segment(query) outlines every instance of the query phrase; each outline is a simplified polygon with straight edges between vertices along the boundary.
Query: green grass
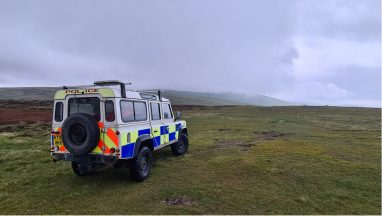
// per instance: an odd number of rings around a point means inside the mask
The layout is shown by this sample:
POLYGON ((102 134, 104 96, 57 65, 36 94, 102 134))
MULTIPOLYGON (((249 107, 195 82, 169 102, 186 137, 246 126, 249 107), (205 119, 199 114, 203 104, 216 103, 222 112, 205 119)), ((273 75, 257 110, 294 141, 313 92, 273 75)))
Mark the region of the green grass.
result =
POLYGON ((244 106, 240 107, 196 108, 182 112, 188 125, 190 141, 189 151, 185 156, 175 157, 167 147, 154 153, 155 161, 150 178, 141 184, 130 180, 128 168, 98 170, 93 176, 75 177, 68 162, 53 163, 49 155, 49 125, 39 123, 25 126, 22 130, 16 125, 5 128, 12 131, 0 133, 0 214, 381 214, 381 135, 380 126, 381 118, 380 109, 317 107, 284 107, 264 108, 244 106), (162 201, 172 198, 183 198, 191 201, 192 205, 167 205, 162 201))

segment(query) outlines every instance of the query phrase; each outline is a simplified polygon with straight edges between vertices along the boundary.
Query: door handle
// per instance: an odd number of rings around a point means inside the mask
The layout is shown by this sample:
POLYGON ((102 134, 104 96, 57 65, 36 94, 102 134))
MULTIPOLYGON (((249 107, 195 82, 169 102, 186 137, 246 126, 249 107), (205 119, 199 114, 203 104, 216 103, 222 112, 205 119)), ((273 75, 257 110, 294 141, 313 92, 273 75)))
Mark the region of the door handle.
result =
POLYGON ((155 133, 156 133, 159 131, 157 130, 152 131, 155 133))

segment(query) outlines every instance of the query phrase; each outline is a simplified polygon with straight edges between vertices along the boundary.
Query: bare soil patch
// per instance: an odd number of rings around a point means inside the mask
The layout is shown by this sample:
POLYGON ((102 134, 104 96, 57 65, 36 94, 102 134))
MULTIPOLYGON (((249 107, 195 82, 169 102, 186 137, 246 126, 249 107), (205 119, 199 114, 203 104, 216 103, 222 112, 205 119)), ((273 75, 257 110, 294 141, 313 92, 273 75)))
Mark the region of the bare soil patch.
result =
MULTIPOLYGON (((257 136, 252 139, 254 140, 247 140, 227 141, 219 141, 219 139, 215 139, 216 143, 217 144, 209 148, 214 149, 218 149, 229 148, 237 146, 241 148, 240 150, 242 151, 246 151, 250 149, 252 147, 256 146, 256 140, 271 140, 279 138, 285 138, 293 133, 282 133, 274 131, 264 131, 262 132, 255 132, 253 133, 257 136)), ((221 128, 217 131, 228 133, 232 132, 232 129, 226 128, 221 128)))
POLYGON ((163 201, 161 202, 164 204, 170 206, 180 205, 183 206, 189 206, 193 204, 193 202, 189 199, 184 197, 182 198, 167 198, 163 201))
POLYGON ((50 110, 30 110, 21 108, 0 108, 0 124, 4 125, 7 124, 12 124, 22 122, 30 123, 33 122, 50 122, 52 118, 52 114, 50 110))
POLYGON ((52 110, 53 108, 53 101, 49 101, 31 100, 0 100, 0 108, 15 108, 31 110, 52 110))
POLYGON ((256 145, 255 143, 246 141, 232 141, 230 142, 218 142, 214 147, 213 145, 212 149, 221 149, 235 147, 235 146, 240 147, 241 152, 242 151, 246 151, 250 149, 252 147, 256 145))
POLYGON ((258 137, 258 138, 266 140, 271 140, 282 137, 285 137, 292 134, 290 133, 282 133, 274 131, 265 131, 263 132, 254 132, 258 137))

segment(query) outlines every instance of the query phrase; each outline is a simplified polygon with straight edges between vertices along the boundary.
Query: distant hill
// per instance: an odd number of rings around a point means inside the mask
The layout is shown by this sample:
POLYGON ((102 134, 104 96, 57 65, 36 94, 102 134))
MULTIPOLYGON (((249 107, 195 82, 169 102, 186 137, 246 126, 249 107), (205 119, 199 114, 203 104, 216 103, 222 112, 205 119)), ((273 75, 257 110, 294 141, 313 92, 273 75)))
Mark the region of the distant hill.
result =
MULTIPOLYGON (((174 104, 179 105, 200 105, 211 106, 234 105, 246 105, 269 106, 289 106, 294 104, 290 103, 274 98, 263 95, 257 94, 253 96, 246 96, 241 94, 231 93, 217 93, 195 92, 185 91, 163 90, 162 93, 163 97, 170 99, 174 104)), ((59 88, 51 87, 20 87, 16 88, 0 88, 0 99, 30 100, 52 100, 55 93, 59 88)))
POLYGON ((6 99, 25 100, 52 100, 56 91, 61 88, 49 87, 17 87, 15 88, 0 88, 0 99, 6 99))
POLYGON ((163 96, 172 100, 174 104, 185 105, 204 105, 208 106, 229 105, 246 105, 269 106, 290 106, 294 104, 283 101, 278 99, 263 95, 257 94, 253 96, 246 96, 242 94, 232 93, 216 93, 194 92, 183 91, 163 90, 163 96))

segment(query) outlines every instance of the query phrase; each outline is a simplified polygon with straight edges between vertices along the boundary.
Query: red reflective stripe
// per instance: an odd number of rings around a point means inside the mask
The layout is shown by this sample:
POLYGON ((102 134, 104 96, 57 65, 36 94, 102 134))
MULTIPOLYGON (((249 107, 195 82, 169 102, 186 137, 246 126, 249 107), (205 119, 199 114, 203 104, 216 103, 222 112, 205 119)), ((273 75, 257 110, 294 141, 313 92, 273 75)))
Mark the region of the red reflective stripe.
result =
POLYGON ((113 142, 116 146, 117 148, 118 146, 118 137, 115 133, 110 127, 107 131, 107 135, 113 142))
POLYGON ((102 153, 110 153, 110 149, 107 147, 103 141, 103 140, 100 139, 98 145, 98 146, 101 150, 102 151, 104 152, 102 153), (105 147, 105 150, 103 150, 103 147, 105 147))
POLYGON ((100 128, 104 128, 104 126, 103 122, 98 122, 99 129, 100 128))

